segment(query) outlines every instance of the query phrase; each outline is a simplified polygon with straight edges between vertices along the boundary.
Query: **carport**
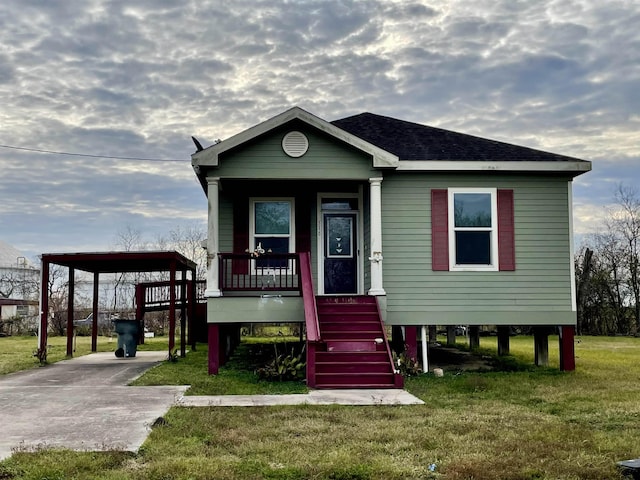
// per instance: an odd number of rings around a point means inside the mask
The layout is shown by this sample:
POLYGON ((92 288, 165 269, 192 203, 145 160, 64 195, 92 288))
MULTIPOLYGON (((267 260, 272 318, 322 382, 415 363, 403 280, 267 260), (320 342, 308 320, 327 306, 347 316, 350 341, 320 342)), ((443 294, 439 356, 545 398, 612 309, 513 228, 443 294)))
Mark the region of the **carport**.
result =
MULTIPOLYGON (((134 273, 169 272, 169 339, 168 350, 170 355, 175 347, 176 308, 181 308, 181 356, 185 355, 185 332, 186 328, 185 313, 188 319, 188 329, 191 334, 191 325, 195 309, 195 294, 196 264, 176 251, 130 251, 124 252, 42 254, 42 267, 39 342, 39 352, 46 352, 48 332, 49 302, 48 289, 51 264, 68 267, 67 346, 66 353, 69 358, 73 355, 73 334, 75 278, 75 270, 93 273, 93 296, 92 309, 93 313, 91 351, 97 352, 99 278, 101 273, 134 273)), ((136 298, 137 303, 144 302, 144 299, 136 298)))

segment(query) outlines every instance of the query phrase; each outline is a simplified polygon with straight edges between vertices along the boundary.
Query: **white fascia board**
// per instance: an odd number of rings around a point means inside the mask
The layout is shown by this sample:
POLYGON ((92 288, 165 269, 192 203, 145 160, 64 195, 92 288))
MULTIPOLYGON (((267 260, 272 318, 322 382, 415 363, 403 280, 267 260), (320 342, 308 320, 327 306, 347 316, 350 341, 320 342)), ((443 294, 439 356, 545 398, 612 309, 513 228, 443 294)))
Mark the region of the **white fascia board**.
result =
POLYGON ((219 163, 219 155, 278 127, 292 120, 298 119, 366 153, 373 155, 373 168, 396 168, 399 162, 398 157, 345 131, 322 119, 298 107, 294 107, 282 113, 231 137, 219 143, 191 155, 192 165, 197 172, 200 166, 218 167, 219 163))
POLYGON ((540 173, 549 172, 555 173, 572 172, 578 175, 587 172, 591 170, 591 162, 587 161, 470 161, 449 160, 431 161, 427 160, 409 161, 404 161, 400 160, 397 171, 432 172, 459 171, 477 171, 475 172, 488 171, 519 172, 536 172, 540 173))

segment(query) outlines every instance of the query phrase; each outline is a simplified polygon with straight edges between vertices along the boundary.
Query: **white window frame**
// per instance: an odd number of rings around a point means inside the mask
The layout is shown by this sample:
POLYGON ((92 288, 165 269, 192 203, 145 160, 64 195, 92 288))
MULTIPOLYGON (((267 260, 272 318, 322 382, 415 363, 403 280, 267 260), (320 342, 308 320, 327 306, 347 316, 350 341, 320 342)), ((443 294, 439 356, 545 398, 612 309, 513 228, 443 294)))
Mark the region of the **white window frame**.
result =
POLYGON ((498 271, 499 267, 498 262, 498 236, 497 188, 485 188, 459 187, 459 188, 448 188, 448 231, 449 253, 449 271, 498 271), (478 193, 491 195, 491 227, 455 227, 454 209, 455 205, 454 199, 456 194, 463 194, 465 193, 478 193), (486 265, 480 265, 474 264, 468 265, 456 263, 456 231, 490 231, 490 238, 491 246, 490 251, 491 259, 491 263, 486 265))
MULTIPOLYGON (((290 230, 288 234, 272 234, 267 236, 281 238, 289 238, 289 253, 295 253, 295 197, 251 197, 249 200, 249 244, 248 248, 250 252, 254 251, 257 245, 255 229, 255 204, 269 202, 288 202, 290 206, 290 230)), ((256 262, 252 260, 251 265, 254 274, 259 273, 269 275, 276 273, 266 268, 256 268, 256 262)), ((293 270, 290 260, 288 263, 287 274, 291 274, 293 270)))

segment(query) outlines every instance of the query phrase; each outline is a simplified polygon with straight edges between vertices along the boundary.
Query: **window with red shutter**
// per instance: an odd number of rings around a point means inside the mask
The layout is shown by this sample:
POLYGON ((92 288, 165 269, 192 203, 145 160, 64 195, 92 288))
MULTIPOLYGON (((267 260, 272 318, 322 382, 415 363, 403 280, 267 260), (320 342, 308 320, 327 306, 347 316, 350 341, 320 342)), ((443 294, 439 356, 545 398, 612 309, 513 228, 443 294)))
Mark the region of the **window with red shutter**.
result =
POLYGON ((449 189, 433 189, 431 193, 432 207, 432 270, 437 271, 504 271, 515 270, 514 222, 513 190, 489 188, 451 188, 449 189))

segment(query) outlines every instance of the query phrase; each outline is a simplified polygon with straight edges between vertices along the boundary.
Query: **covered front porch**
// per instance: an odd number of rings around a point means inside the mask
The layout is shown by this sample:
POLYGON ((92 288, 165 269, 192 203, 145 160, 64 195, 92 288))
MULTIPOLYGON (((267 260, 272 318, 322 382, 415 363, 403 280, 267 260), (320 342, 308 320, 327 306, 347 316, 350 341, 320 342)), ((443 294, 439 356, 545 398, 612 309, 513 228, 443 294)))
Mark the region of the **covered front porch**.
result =
POLYGON ((209 216, 207 242, 208 262, 206 297, 213 298, 232 295, 245 295, 241 292, 271 289, 270 282, 278 282, 276 290, 287 291, 295 290, 296 260, 273 256, 301 252, 310 252, 312 263, 311 267, 316 293, 320 295, 338 295, 343 294, 384 296, 382 264, 382 177, 346 181, 296 180, 279 180, 255 181, 207 177, 207 192, 209 207, 209 216), (252 256, 244 261, 242 255, 252 256))

